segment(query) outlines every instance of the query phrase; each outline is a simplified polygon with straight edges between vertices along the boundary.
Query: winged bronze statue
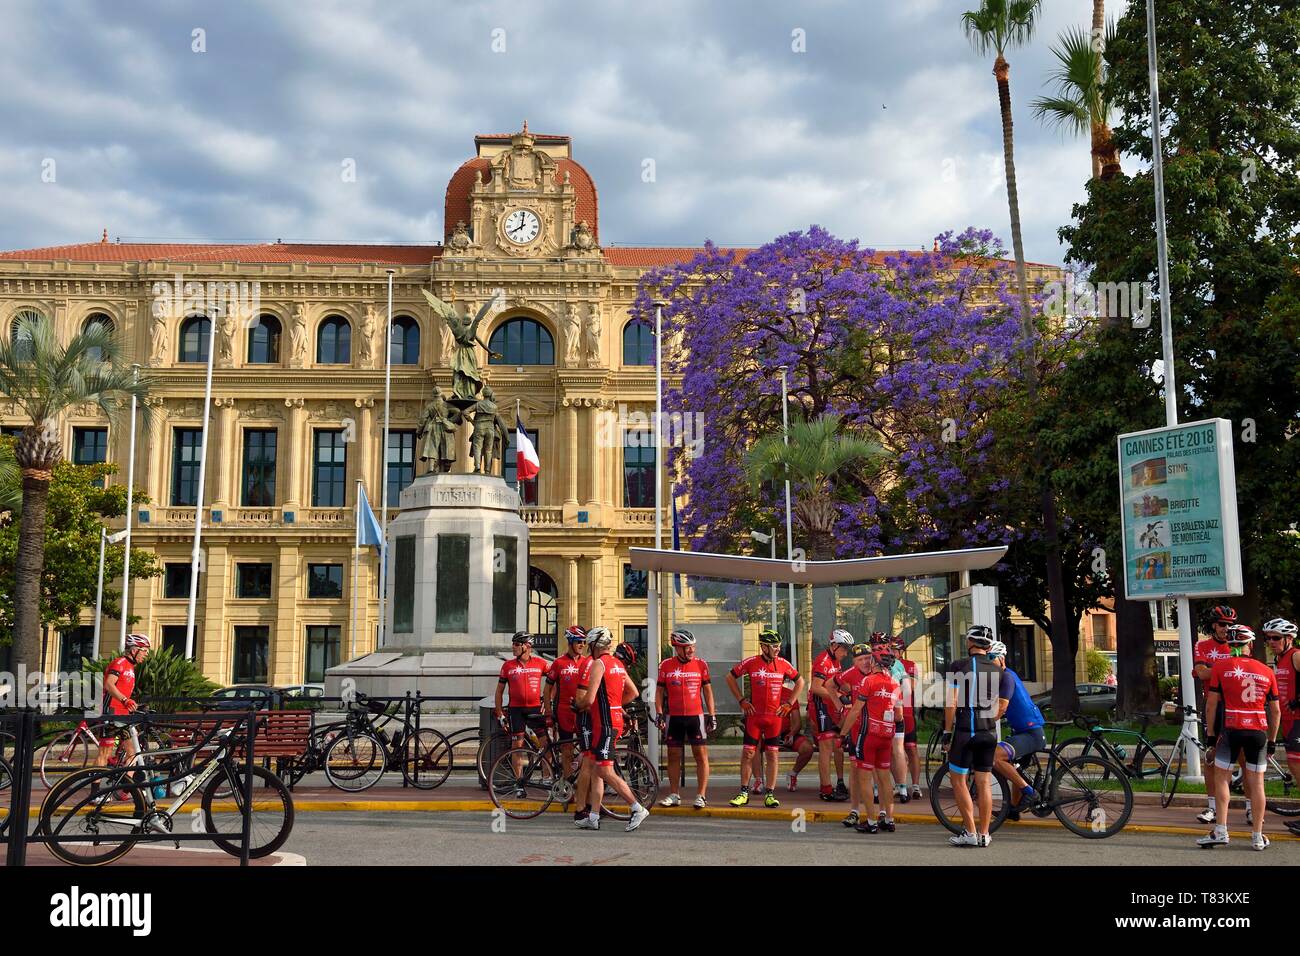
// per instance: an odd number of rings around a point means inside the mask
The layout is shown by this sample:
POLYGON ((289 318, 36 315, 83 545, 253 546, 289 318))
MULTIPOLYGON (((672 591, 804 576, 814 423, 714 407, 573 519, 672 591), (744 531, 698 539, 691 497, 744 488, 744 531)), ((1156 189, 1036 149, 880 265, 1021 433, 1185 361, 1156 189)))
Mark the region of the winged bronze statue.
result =
POLYGON ((499 353, 493 352, 487 343, 478 338, 478 326, 495 310, 501 299, 500 292, 487 302, 472 319, 460 316, 454 307, 444 302, 427 290, 421 289, 423 294, 435 315, 441 317, 451 330, 456 345, 449 363, 453 374, 452 392, 455 398, 471 404, 476 401, 484 381, 479 370, 475 345, 481 345, 494 357, 499 357, 499 353))

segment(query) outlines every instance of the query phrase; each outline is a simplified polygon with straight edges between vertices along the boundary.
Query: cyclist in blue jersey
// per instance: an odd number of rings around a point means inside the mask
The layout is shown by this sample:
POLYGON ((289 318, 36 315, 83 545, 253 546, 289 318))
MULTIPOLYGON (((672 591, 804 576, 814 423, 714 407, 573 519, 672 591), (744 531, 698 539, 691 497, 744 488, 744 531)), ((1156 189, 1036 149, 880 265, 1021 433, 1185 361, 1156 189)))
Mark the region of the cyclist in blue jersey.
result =
POLYGON ((986 655, 1001 669, 999 701, 1011 730, 1010 737, 999 742, 995 755, 995 773, 1007 779, 1011 786, 1011 819, 1018 819, 1020 811, 1030 804, 1037 794, 1016 768, 1014 762, 1033 753, 1047 749, 1043 715, 1031 698, 1018 675, 1006 665, 1006 645, 996 640, 986 655))

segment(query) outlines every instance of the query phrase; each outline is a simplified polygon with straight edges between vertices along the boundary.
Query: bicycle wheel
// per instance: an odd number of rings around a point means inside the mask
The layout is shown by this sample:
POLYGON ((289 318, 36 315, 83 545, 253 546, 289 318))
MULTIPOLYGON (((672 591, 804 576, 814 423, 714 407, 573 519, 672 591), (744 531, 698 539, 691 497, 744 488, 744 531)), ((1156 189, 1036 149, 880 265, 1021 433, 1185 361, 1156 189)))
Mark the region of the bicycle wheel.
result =
MULTIPOLYGON (((629 750, 616 750, 613 764, 616 774, 627 783, 637 801, 644 807, 652 807, 657 796, 659 784, 657 771, 647 758, 641 753, 629 750)), ((629 820, 631 815, 631 806, 606 784, 602 801, 603 809, 616 820, 629 820)))
POLYGON ((544 812, 555 799, 555 770, 548 758, 527 747, 510 749, 496 758, 491 767, 488 779, 488 790, 494 806, 504 811, 508 817, 515 819, 532 819, 544 812))
POLYGON ((0 756, 0 835, 4 834, 7 829, 10 815, 13 787, 13 774, 8 763, 4 758, 0 756))
POLYGON ((942 729, 936 729, 930 736, 927 743, 923 773, 925 780, 929 781, 940 768, 946 764, 946 756, 941 746, 942 729))
POLYGON ((326 777, 333 786, 347 792, 360 792, 374 786, 382 777, 386 768, 387 754, 384 744, 376 737, 368 733, 356 734, 342 734, 332 741, 325 752, 323 760, 326 777))
MULTIPOLYGON (((946 829, 955 834, 960 834, 964 827, 954 791, 953 775, 949 774, 948 764, 943 764, 930 779, 930 803, 936 818, 946 829)), ((996 831, 1005 820, 1010 809, 1010 793, 1008 781, 994 773, 991 780, 992 810, 989 833, 996 831)), ((965 785, 968 789, 974 786, 973 774, 959 775, 961 782, 955 785, 965 785)))
POLYGON ((446 737, 433 728, 423 728, 417 733, 411 734, 404 743, 403 750, 402 771, 404 780, 413 787, 429 790, 437 788, 448 779, 452 766, 452 751, 446 737))
POLYGON ((1188 743, 1186 736, 1180 735, 1175 743, 1161 779, 1161 807, 1166 808, 1170 805, 1176 793, 1179 780, 1185 769, 1188 743))
POLYGON ((1112 763, 1095 756, 1073 758, 1058 765, 1053 775, 1047 800, 1059 821, 1072 832, 1084 838, 1099 839, 1111 836, 1123 829, 1131 814, 1133 805, 1132 786, 1126 773, 1112 763))
MULTIPOLYGON (((252 800, 250 806, 250 858, 265 857, 282 847, 292 831, 295 817, 293 798, 285 784, 274 774, 259 766, 254 766, 252 800)), ((201 804, 207 832, 214 834, 214 845, 232 855, 239 856, 241 852, 244 802, 244 766, 229 764, 220 768, 204 788, 201 804), (216 801, 225 799, 223 794, 230 793, 230 806, 216 806, 216 801)))
POLYGON ((47 789, 69 774, 90 767, 93 761, 91 745, 87 737, 79 730, 72 730, 58 736, 46 746, 41 756, 39 770, 41 781, 47 789))
POLYGON ((91 768, 66 775, 45 797, 39 815, 38 832, 48 837, 47 846, 52 855, 66 863, 81 866, 103 865, 119 859, 133 848, 135 841, 130 839, 101 843, 97 840, 60 842, 60 836, 121 838, 141 833, 146 804, 140 788, 130 786, 128 772, 106 768, 91 768))

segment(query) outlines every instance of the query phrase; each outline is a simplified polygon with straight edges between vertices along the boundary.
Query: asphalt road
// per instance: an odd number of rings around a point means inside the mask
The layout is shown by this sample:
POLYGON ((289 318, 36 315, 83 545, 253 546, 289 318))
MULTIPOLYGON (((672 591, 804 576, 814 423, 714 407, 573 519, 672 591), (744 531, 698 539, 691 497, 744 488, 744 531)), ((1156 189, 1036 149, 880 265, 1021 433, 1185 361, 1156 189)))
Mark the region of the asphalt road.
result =
POLYGON ((801 833, 785 822, 652 815, 639 831, 628 835, 616 821, 604 821, 600 833, 575 831, 569 815, 553 813, 528 821, 505 820, 505 832, 493 832, 493 818, 487 813, 409 812, 381 814, 332 812, 300 814, 285 849, 304 856, 308 865, 578 865, 617 864, 713 866, 718 865, 880 864, 955 865, 1090 865, 1225 866, 1294 865, 1300 861, 1300 845, 1278 842, 1263 853, 1252 851, 1247 840, 1213 850, 1199 849, 1191 836, 1142 833, 1122 834, 1103 840, 1085 840, 1067 832, 1041 828, 996 833, 989 848, 950 848, 945 841, 949 834, 937 825, 901 824, 895 834, 860 835, 835 824, 808 823, 801 833))

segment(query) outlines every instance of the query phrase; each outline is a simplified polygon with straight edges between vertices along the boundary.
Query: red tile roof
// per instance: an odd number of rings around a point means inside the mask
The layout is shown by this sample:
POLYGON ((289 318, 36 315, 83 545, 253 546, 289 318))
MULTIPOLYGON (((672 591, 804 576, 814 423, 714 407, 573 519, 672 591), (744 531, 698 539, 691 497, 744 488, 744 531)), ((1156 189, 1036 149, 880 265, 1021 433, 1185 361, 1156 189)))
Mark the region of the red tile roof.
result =
POLYGON ((442 247, 433 245, 389 245, 301 243, 227 244, 199 243, 119 243, 91 242, 79 244, 0 252, 0 260, 27 260, 44 261, 65 260, 87 262, 135 262, 154 261, 276 263, 424 265, 442 254, 442 247))
MULTIPOLYGON (((617 246, 604 249, 605 258, 612 265, 618 267, 635 267, 652 268, 688 262, 703 251, 703 247, 658 247, 617 246)), ((723 250, 730 251, 742 258, 752 250, 747 249, 723 250)))
MULTIPOLYGON (((449 239, 457 223, 462 220, 468 225, 471 220, 471 208, 470 193, 482 170, 485 182, 490 182, 492 177, 490 161, 483 157, 475 157, 462 164, 451 177, 447 186, 444 211, 444 238, 449 239)), ((557 166, 556 183, 562 185, 567 171, 575 194, 575 222, 585 221, 591 228, 595 238, 599 241, 598 196, 594 181, 582 165, 575 160, 561 158, 555 160, 557 166)))

